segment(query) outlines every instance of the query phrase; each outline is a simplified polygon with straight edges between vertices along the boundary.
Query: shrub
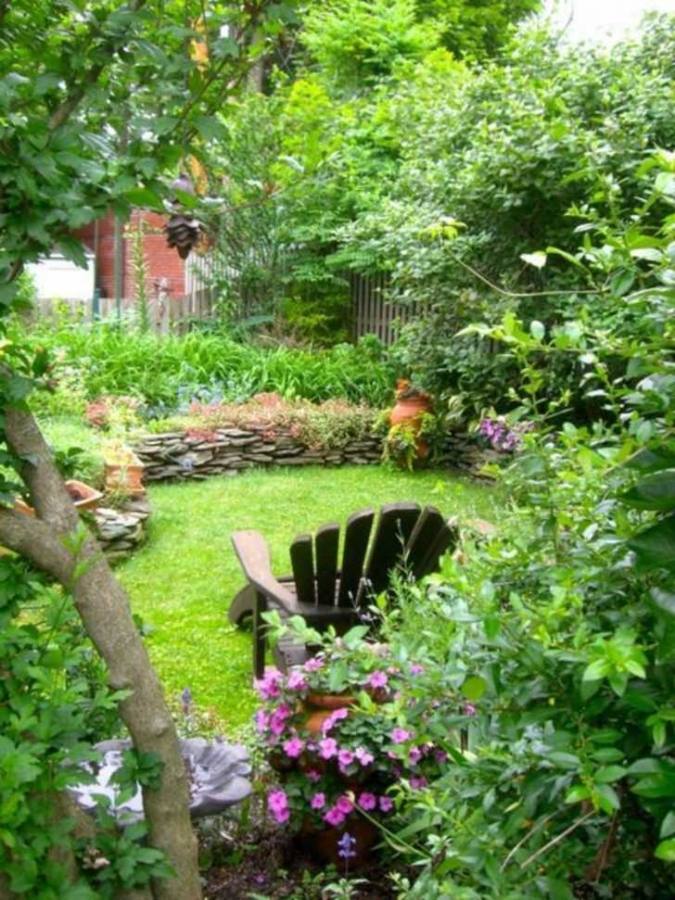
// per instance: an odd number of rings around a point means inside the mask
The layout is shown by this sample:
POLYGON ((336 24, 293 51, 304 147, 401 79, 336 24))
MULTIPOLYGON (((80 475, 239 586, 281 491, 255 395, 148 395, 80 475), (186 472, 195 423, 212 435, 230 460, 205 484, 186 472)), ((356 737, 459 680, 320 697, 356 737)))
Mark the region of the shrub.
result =
POLYGON ((375 411, 364 405, 354 405, 338 400, 329 400, 319 404, 314 404, 307 401, 287 401, 273 393, 255 395, 245 404, 214 403, 210 404, 192 403, 187 415, 156 421, 151 428, 156 432, 183 430, 195 437, 208 440, 219 427, 257 428, 272 440, 280 429, 286 432, 311 449, 339 449, 354 441, 371 436, 377 415, 375 411))

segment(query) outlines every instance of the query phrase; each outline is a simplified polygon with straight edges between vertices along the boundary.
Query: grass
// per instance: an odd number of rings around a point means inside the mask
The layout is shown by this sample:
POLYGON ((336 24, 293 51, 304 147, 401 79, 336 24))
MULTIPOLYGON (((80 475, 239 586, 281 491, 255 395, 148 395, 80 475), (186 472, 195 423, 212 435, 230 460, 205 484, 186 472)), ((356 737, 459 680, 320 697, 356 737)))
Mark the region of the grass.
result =
POLYGON ((149 489, 153 508, 148 545, 116 570, 131 597, 133 609, 151 629, 147 642, 152 659, 171 699, 175 700, 185 686, 191 689, 197 709, 215 720, 220 730, 233 735, 249 721, 254 707, 250 634, 231 628, 225 616, 231 600, 244 581, 230 543, 230 534, 237 529, 259 529, 269 541, 275 571, 288 572, 288 545, 295 535, 331 521, 343 522, 356 509, 398 500, 414 500, 439 506, 448 516, 493 518, 500 498, 492 488, 445 472, 400 472, 378 467, 318 468, 291 470, 250 471, 236 478, 214 478, 207 481, 154 486, 149 489))

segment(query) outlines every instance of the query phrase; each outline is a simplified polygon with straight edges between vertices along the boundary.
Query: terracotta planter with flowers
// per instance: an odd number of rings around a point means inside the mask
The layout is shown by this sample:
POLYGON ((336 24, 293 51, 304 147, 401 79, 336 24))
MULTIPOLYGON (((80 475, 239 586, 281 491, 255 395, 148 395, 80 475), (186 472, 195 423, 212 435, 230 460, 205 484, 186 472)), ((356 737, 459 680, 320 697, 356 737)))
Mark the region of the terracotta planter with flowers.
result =
POLYGON ((129 495, 139 496, 145 494, 145 489, 142 483, 142 478, 145 467, 130 447, 120 444, 113 444, 104 449, 104 466, 105 488, 107 492, 114 492, 119 491, 129 495))
MULTIPOLYGON (((102 493, 89 485, 74 479, 70 479, 64 483, 75 507, 80 511, 84 511, 92 509, 97 506, 103 497, 102 493)), ((36 510, 20 498, 15 501, 15 509, 28 515, 34 516, 36 510)))
POLYGON ((414 443, 414 451, 418 460, 425 460, 430 453, 429 443, 418 436, 424 425, 425 416, 430 415, 432 408, 432 401, 430 395, 419 389, 412 387, 409 381, 402 379, 398 379, 395 396, 396 402, 389 415, 390 432, 388 440, 394 443, 407 440, 410 435, 414 443))

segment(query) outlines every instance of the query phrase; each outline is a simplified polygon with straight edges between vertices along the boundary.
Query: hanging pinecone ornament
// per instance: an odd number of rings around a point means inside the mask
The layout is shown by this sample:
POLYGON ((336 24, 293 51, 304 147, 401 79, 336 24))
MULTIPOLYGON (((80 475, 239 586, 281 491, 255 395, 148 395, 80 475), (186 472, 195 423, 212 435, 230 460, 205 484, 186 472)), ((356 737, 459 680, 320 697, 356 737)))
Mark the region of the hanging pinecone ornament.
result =
MULTIPOLYGON (((168 246, 176 249, 181 259, 186 259, 192 250, 199 242, 202 236, 202 230, 200 222, 195 218, 180 211, 181 204, 179 199, 175 198, 171 204, 173 212, 164 228, 168 246)), ((185 173, 181 173, 179 177, 172 183, 172 188, 188 194, 194 195, 195 191, 191 180, 185 173)))

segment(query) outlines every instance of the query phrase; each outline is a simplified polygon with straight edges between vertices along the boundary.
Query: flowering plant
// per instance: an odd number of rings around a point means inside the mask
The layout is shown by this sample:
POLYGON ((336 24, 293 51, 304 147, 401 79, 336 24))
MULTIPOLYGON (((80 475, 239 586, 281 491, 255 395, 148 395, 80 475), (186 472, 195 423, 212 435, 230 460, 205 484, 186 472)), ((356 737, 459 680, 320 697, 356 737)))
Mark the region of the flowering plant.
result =
POLYGON ((523 434, 532 429, 532 423, 527 422, 509 426, 503 417, 486 417, 480 421, 476 432, 495 450, 502 453, 512 453, 521 448, 523 434))
POLYGON ((298 828, 351 828, 350 822, 362 814, 368 819, 390 813, 395 808, 390 789, 400 781, 415 789, 423 788, 447 757, 443 750, 424 739, 419 739, 406 722, 407 686, 422 673, 422 666, 396 659, 387 645, 365 641, 366 626, 357 626, 341 637, 331 630, 322 635, 306 626, 302 620, 291 619, 290 630, 321 649, 316 656, 285 674, 271 667, 256 685, 263 703, 256 715, 256 725, 270 762, 278 774, 277 783, 268 793, 267 804, 270 815, 280 824, 291 823, 298 828), (342 699, 342 705, 313 717, 311 711, 327 690, 342 699))

